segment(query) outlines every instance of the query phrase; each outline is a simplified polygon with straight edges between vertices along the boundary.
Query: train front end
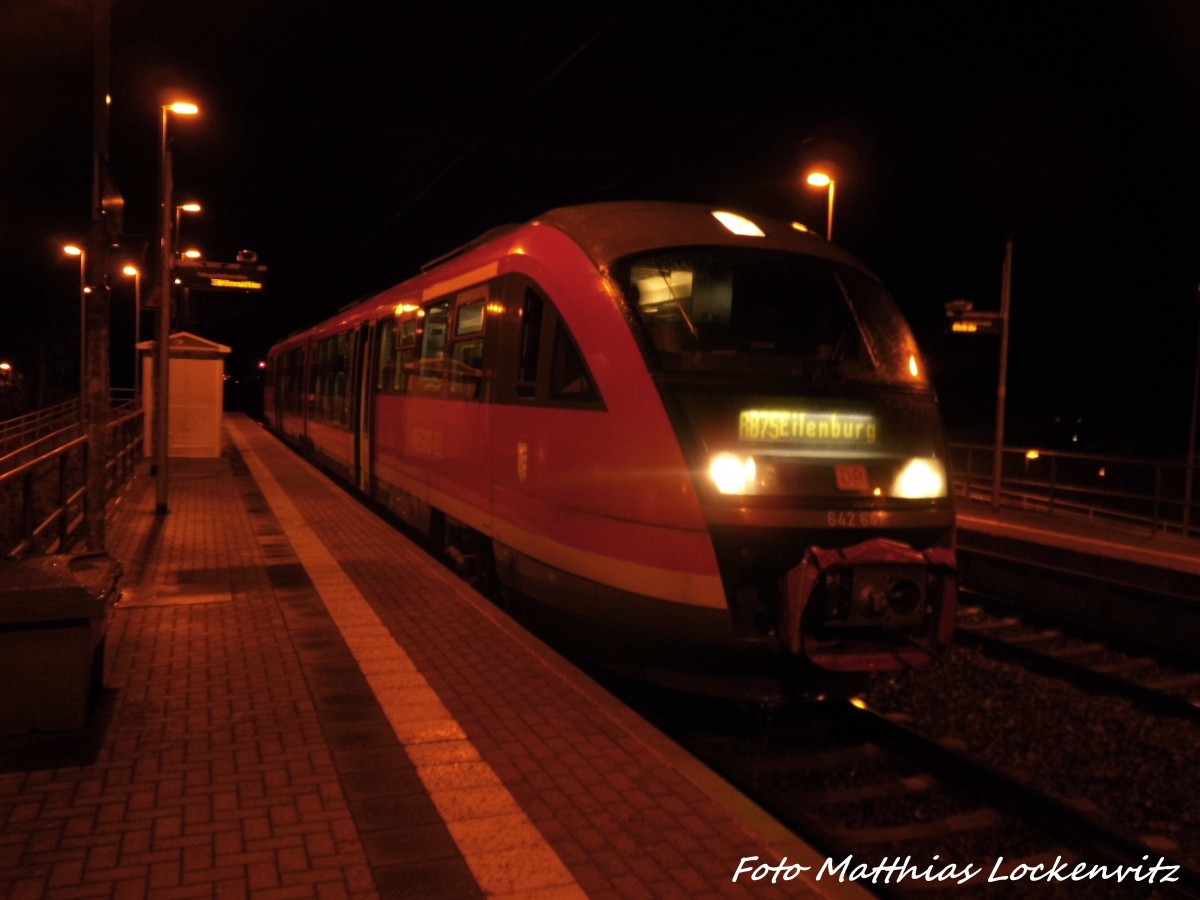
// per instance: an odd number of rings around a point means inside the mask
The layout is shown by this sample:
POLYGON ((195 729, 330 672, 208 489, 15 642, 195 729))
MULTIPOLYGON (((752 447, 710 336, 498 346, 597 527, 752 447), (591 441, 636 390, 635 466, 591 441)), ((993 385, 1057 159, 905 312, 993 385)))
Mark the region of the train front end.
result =
POLYGON ((785 678, 815 685, 814 674, 865 672, 924 664, 952 634, 957 594, 954 553, 954 516, 944 435, 935 396, 910 329, 882 284, 851 258, 811 235, 771 234, 787 225, 747 223, 763 237, 758 243, 738 235, 724 244, 686 245, 635 252, 614 261, 608 271, 624 296, 649 367, 689 465, 720 570, 735 644, 771 648, 785 678))

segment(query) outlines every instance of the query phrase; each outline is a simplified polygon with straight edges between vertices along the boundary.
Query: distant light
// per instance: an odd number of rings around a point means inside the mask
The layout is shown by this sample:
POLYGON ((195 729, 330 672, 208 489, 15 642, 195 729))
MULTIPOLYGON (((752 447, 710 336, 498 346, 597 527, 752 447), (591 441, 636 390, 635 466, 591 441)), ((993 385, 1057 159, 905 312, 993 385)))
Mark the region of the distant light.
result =
POLYGON ((754 223, 748 219, 735 213, 722 211, 713 211, 712 215, 730 232, 737 235, 746 236, 765 237, 765 233, 754 223))
POLYGON ((1100 477, 1105 477, 1106 475, 1106 469, 1102 466, 1098 471, 1099 478, 1100 477))
POLYGON ((1039 451, 1035 449, 1029 449, 1025 455, 1025 458, 1032 461, 1038 459, 1040 455, 1039 451))
POLYGON ((919 376, 919 369, 915 355, 910 355, 908 361, 908 367, 911 375, 915 378, 919 376))
POLYGON ((828 174, 821 172, 813 172, 807 176, 806 181, 809 185, 816 187, 825 187, 829 185, 832 180, 828 174))
POLYGON ((183 252, 182 255, 187 258, 192 259, 198 259, 202 257, 202 252, 196 249, 190 249, 183 252))
POLYGON ((196 104, 189 102, 175 102, 166 106, 166 109, 172 112, 183 115, 193 115, 198 114, 199 108, 196 104))
POLYGON ((795 230, 802 232, 810 232, 809 228, 803 224, 799 222, 793 221, 790 226, 795 230))
POLYGON ((860 697, 854 697, 849 700, 851 705, 859 709, 864 710, 868 708, 865 700, 860 697))
POLYGON ((123 274, 130 276, 136 276, 140 274, 139 270, 136 266, 130 265, 125 265, 122 270, 123 274))
POLYGON ((7 371, 11 370, 12 366, 7 362, 0 362, 0 371, 7 371))
POLYGON ((76 256, 81 256, 84 251, 79 247, 75 245, 67 245, 63 247, 63 251, 69 255, 76 256))
POLYGON ((267 368, 267 363, 264 361, 259 361, 258 366, 259 369, 263 369, 267 368))
POLYGON ((179 209, 184 211, 193 213, 202 211, 202 207, 199 203, 191 202, 179 206, 179 209))

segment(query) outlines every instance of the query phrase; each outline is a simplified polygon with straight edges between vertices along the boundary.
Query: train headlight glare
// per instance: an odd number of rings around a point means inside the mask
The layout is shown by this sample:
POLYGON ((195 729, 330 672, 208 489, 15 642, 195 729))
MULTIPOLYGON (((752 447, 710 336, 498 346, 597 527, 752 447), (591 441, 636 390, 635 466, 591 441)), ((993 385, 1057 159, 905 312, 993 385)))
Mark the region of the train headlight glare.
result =
POLYGON ((892 496, 911 499, 926 499, 946 496, 946 482, 944 468, 940 460, 924 458, 914 458, 907 463, 894 480, 892 496))
POLYGON ((756 465, 753 458, 729 453, 720 453, 712 457, 708 473, 721 494, 745 494, 751 492, 756 480, 756 465))

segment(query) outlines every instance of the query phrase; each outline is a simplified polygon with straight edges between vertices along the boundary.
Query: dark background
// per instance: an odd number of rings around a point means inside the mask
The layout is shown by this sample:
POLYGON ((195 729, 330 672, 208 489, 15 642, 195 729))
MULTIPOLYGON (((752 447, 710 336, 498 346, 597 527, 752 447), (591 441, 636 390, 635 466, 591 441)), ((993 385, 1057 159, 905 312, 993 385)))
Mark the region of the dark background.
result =
MULTIPOLYGON (((613 2, 543 4, 195 2, 112 0, 111 168, 126 201, 125 230, 155 245, 159 104, 185 96, 201 105, 201 116, 172 120, 177 203, 197 199, 206 210, 183 220, 181 242, 223 262, 250 248, 269 269, 265 294, 196 293, 185 329, 230 346, 231 401, 240 403, 270 342, 414 273, 420 264, 499 224, 529 219, 556 205, 620 199, 693 200, 787 217, 824 230, 826 193, 803 184, 804 172, 820 161, 837 171, 834 237, 884 279, 915 326, 954 437, 991 440, 999 353, 998 338, 944 334, 944 303, 965 297, 979 309, 998 309, 1005 237, 1014 240, 1008 443, 1179 457, 1186 448, 1196 363, 1200 269, 1200 5, 1190 1, 972 3, 953 14, 942 4, 752 3, 711 5, 613 2)), ((61 254, 62 243, 84 240, 91 220, 92 5, 68 0, 4 0, 0 18, 0 352, 25 375, 27 396, 74 392, 78 383, 78 262, 61 254)), ((114 386, 131 384, 132 287, 113 279, 114 386)))

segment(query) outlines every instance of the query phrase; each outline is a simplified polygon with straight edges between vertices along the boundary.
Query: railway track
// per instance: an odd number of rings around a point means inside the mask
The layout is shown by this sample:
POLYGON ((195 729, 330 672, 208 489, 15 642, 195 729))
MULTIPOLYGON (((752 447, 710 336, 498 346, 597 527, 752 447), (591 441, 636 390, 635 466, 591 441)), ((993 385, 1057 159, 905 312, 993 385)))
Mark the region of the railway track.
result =
POLYGON ((1062 896, 1117 897, 1200 897, 1200 872, 1180 864, 1137 838, 1120 832, 1083 809, 1075 808, 968 757, 951 735, 936 741, 913 730, 902 716, 889 716, 838 702, 787 711, 766 719, 729 713, 714 718, 711 706, 680 704, 676 697, 669 704, 642 709, 677 740, 822 853, 831 868, 823 880, 857 875, 861 886, 883 897, 913 897, 939 887, 971 889, 969 896, 1012 896, 1036 886, 1039 896, 1062 896))
POLYGON ((1200 722, 1200 660, 1188 660, 1173 652, 1090 629, 1079 623, 1065 622, 1020 610, 1013 604, 976 595, 963 595, 967 601, 960 610, 955 640, 1001 658, 1010 659, 1046 675, 1070 681, 1084 690, 1109 694, 1126 700, 1157 715, 1178 716, 1200 722))

